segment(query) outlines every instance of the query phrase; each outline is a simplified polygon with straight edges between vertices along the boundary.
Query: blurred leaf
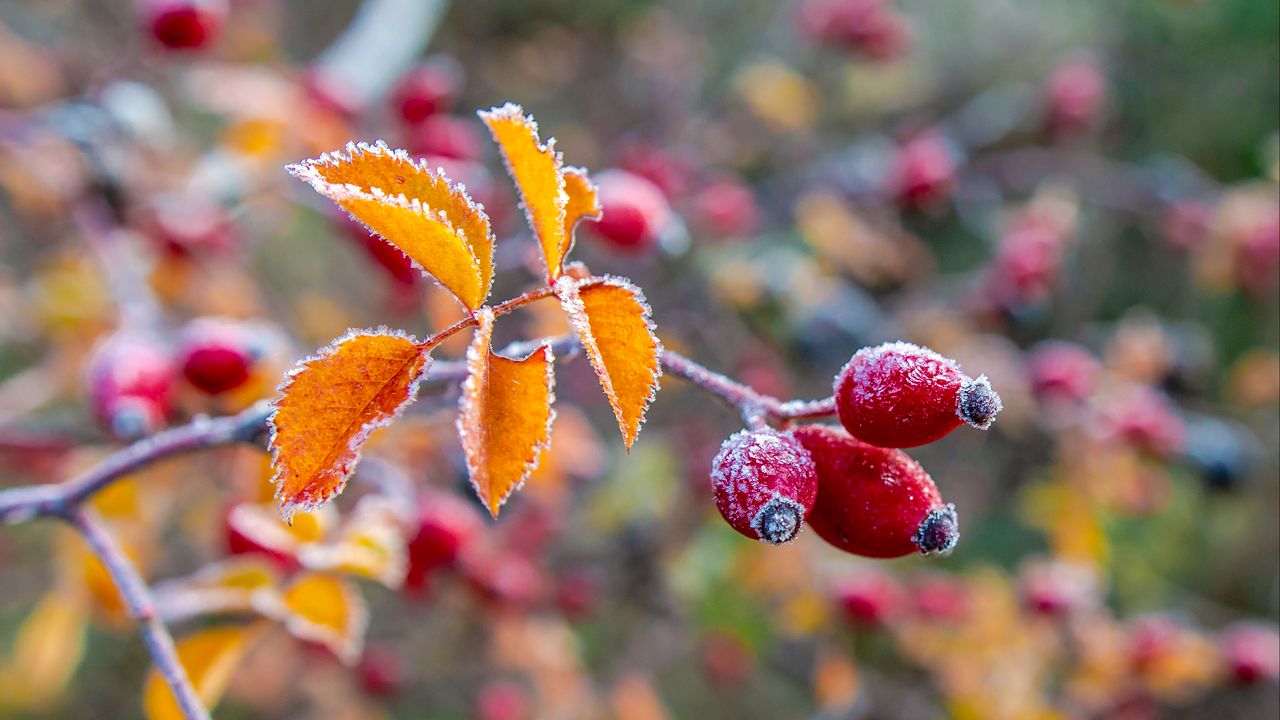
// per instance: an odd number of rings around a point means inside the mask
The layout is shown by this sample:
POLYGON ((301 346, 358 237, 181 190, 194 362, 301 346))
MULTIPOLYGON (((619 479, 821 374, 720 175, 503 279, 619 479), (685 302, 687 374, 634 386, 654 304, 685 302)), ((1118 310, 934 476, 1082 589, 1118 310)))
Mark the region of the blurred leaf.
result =
POLYGON ((88 616, 88 609, 81 594, 63 587, 47 592, 19 628, 10 656, 0 668, 0 707, 41 708, 60 698, 84 655, 88 616))
MULTIPOLYGON (((179 659, 199 698, 207 708, 215 707, 224 693, 259 626, 220 626, 198 631, 179 639, 176 644, 179 659)), ((156 668, 152 666, 145 683, 142 702, 144 712, 148 720, 181 720, 185 717, 165 680, 156 668)))
POLYGON ((349 581, 325 573, 306 573, 295 578, 280 597, 262 598, 259 609, 263 614, 281 620, 289 632, 300 639, 318 643, 329 649, 344 663, 350 665, 359 659, 369 618, 368 609, 357 587, 349 581))

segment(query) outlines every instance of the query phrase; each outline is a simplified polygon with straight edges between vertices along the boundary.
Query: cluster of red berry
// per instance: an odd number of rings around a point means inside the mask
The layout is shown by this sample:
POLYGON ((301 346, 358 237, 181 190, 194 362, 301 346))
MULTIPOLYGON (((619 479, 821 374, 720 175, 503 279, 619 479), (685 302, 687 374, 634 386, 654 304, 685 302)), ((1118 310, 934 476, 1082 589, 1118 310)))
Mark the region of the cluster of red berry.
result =
POLYGON ((270 341, 267 331, 257 324, 219 318, 199 318, 190 322, 180 333, 175 349, 146 334, 125 332, 114 334, 96 347, 88 364, 88 385, 93 409, 108 431, 124 440, 142 437, 162 428, 174 414, 179 393, 184 387, 206 396, 222 396, 246 385, 265 354, 270 341))
POLYGON ((916 552, 927 554, 949 553, 959 539, 958 520, 954 507, 944 502, 933 480, 920 465, 899 449, 934 442, 963 423, 986 430, 1001 409, 1001 400, 984 375, 970 379, 954 362, 922 347, 899 342, 860 350, 834 379, 835 403, 842 426, 806 425, 782 431, 766 427, 740 431, 726 440, 713 463, 711 476, 717 508, 728 523, 745 536, 776 544, 794 540, 805 521, 830 545, 854 554, 884 559, 916 552))

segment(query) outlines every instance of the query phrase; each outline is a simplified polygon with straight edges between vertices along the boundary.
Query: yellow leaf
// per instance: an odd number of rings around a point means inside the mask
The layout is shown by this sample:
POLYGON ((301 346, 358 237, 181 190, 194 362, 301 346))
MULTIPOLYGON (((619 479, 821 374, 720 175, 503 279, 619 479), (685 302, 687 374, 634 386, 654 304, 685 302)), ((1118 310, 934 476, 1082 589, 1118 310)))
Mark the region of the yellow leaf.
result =
POLYGON ((495 518, 503 503, 527 478, 536 467, 542 451, 548 446, 553 419, 554 385, 553 359, 549 345, 543 345, 523 359, 513 360, 492 353, 491 346, 494 318, 491 310, 485 308, 477 315, 480 323, 467 354, 469 375, 464 383, 457 426, 472 483, 478 495, 495 518))
POLYGON ((228 558, 205 566, 191 576, 159 585, 154 589, 155 603, 161 615, 167 619, 188 618, 206 614, 244 612, 255 610, 254 599, 261 592, 270 592, 279 585, 280 577, 273 564, 265 558, 257 555, 246 555, 228 558))
POLYGON ((337 522, 336 514, 330 506, 325 506, 312 511, 298 513, 292 516, 290 523, 286 524, 269 504, 244 503, 235 506, 228 515, 227 522, 229 528, 261 548, 288 557, 295 557, 305 544, 317 542, 326 536, 337 522))
MULTIPOLYGON (((561 275, 564 256, 568 249, 567 229, 569 196, 561 156, 554 149, 554 139, 548 139, 545 145, 540 142, 536 122, 524 113, 520 106, 509 103, 479 113, 501 150, 509 173, 517 185, 528 221, 541 247, 549 279, 554 280, 561 275)), ((587 194, 579 184, 579 199, 585 201, 587 194)))
MULTIPOLYGON (((220 700, 248 649, 250 639, 255 634, 253 626, 219 626, 198 631, 179 640, 176 644, 178 657, 202 703, 208 708, 214 707, 220 700)), ((184 717, 169 687, 154 665, 148 674, 143 693, 143 709, 148 720, 182 720, 184 717)))
POLYGON ((556 294, 570 319, 614 412, 628 451, 637 437, 647 409, 655 397, 659 386, 661 346, 654 332, 650 309, 641 291, 627 280, 613 277, 597 278, 579 282, 566 277, 556 282, 556 294))
POLYGON ((0 667, 0 708, 12 706, 32 709, 42 707, 59 698, 83 657, 88 619, 88 609, 82 596, 65 588, 56 588, 45 595, 18 629, 11 656, 6 664, 0 667))
POLYGON ((430 171, 423 162, 415 162, 402 150, 392 150, 379 141, 373 145, 348 143, 344 152, 337 151, 287 167, 288 171, 309 184, 407 255, 421 270, 433 276, 472 311, 482 305, 491 287, 494 239, 484 209, 472 201, 461 185, 451 184, 441 170, 430 171))
POLYGON ((297 638, 321 644, 330 650, 344 663, 352 664, 359 658, 369 617, 367 608, 359 590, 349 581, 322 572, 299 575, 280 596, 262 596, 259 609, 263 614, 283 621, 286 629, 297 638))
POLYGON ((415 396, 417 385, 428 364, 429 356, 412 338, 383 329, 341 337, 317 356, 300 363, 279 387, 270 421, 276 496, 283 516, 288 520, 296 511, 315 509, 341 492, 356 462, 362 445, 374 429, 391 421, 415 396))
POLYGON ((402 530, 399 510, 390 500, 377 496, 367 496, 361 500, 333 542, 304 545, 298 553, 298 560, 305 567, 312 570, 329 570, 373 579, 388 587, 397 588, 403 583, 408 564, 406 542, 402 530))

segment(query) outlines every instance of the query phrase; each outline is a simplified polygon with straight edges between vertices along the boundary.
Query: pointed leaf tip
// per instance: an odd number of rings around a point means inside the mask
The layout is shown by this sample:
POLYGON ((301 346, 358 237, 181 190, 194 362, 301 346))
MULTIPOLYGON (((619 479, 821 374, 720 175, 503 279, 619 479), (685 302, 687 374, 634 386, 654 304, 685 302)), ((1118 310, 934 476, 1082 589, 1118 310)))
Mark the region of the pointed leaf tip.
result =
POLYGON ((404 150, 393 150, 380 141, 373 144, 350 143, 342 150, 323 154, 317 158, 286 166, 287 170, 333 201, 375 233, 406 254, 419 270, 433 277, 473 311, 487 298, 492 283, 494 238, 484 208, 473 201, 462 186, 450 182, 441 169, 430 170, 424 162, 413 160, 404 150))
POLYGON ((417 387, 430 359, 415 340, 403 334, 381 329, 348 334, 292 370, 278 389, 270 424, 276 500, 286 521, 297 511, 320 507, 341 492, 358 459, 361 448, 373 430, 391 421, 415 397, 417 387))
POLYGON ((576 332, 613 410, 628 451, 638 435, 646 413, 659 388, 661 344, 656 336, 650 310, 640 289, 625 279, 614 277, 594 278, 578 281, 566 276, 557 281, 555 291, 576 332))
MULTIPOLYGON (((488 127, 503 156, 506 166, 518 189, 527 219, 541 248, 549 281, 561 276, 564 257, 569 249, 571 227, 567 212, 571 197, 567 187, 565 170, 560 153, 555 151, 553 138, 541 143, 536 121, 524 113, 519 105, 509 104, 478 113, 488 127)), ((581 197, 587 194, 583 184, 575 180, 581 197)))
POLYGON ((501 506, 525 481, 537 466, 543 451, 548 447, 554 414, 554 367, 550 345, 544 344, 522 359, 510 359, 493 353, 491 347, 494 316, 487 307, 477 315, 480 323, 467 354, 468 376, 464 383, 457 425, 472 484, 481 500, 493 516, 497 517, 501 506))

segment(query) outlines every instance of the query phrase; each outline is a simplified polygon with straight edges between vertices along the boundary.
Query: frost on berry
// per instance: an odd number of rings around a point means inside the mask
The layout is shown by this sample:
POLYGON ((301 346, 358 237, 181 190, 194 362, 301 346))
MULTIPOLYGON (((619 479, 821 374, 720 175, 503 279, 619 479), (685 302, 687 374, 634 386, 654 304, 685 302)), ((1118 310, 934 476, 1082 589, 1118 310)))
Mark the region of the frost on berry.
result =
POLYGON ((727 438, 713 462, 711 477, 717 507, 728 523, 745 536, 774 544, 789 542, 795 538, 815 500, 817 488, 814 462, 808 452, 791 433, 764 429, 741 431, 727 438))
POLYGON ((840 420, 850 434, 862 441, 881 447, 904 448, 925 444, 941 438, 963 423, 982 429, 989 428, 1002 407, 1000 399, 984 375, 974 380, 964 374, 955 362, 929 349, 903 342, 894 342, 859 350, 836 377, 835 397, 840 420))
POLYGON ((959 540, 959 528, 958 517, 954 505, 948 504, 942 507, 931 510, 922 521, 913 537, 913 541, 924 555, 949 555, 959 540))
POLYGON ((988 378, 983 374, 976 379, 964 381, 958 395, 957 414, 964 422, 977 429, 988 430, 1003 407, 1000 396, 992 389, 988 378))

